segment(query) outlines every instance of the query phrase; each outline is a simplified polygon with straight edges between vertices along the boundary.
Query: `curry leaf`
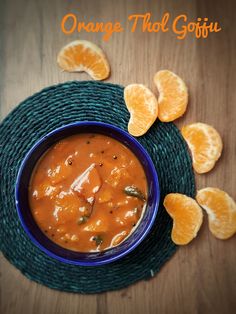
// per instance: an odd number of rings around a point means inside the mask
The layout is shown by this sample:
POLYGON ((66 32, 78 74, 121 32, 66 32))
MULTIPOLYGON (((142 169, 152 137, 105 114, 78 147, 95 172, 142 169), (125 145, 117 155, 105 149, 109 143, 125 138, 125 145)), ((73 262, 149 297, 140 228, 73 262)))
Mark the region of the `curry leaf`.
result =
POLYGON ((126 186, 124 189, 125 194, 129 196, 135 197, 141 200, 145 201, 146 199, 145 195, 135 186, 133 185, 131 186, 126 186))
POLYGON ((101 236, 99 235, 95 236, 94 235, 93 239, 96 243, 97 246, 103 243, 103 240, 101 236))

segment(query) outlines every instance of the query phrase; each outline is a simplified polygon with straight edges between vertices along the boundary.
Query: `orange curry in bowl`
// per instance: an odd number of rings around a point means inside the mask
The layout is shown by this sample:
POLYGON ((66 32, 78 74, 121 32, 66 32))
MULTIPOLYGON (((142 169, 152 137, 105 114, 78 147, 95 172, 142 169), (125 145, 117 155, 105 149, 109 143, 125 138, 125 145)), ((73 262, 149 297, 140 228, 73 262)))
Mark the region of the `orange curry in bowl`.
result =
POLYGON ((40 229, 55 243, 70 250, 85 252, 101 251, 116 246, 129 236, 138 224, 145 209, 147 196, 147 180, 141 164, 135 155, 128 148, 118 141, 110 137, 99 134, 80 134, 71 136, 60 141, 50 148, 37 163, 32 176, 29 188, 29 201, 33 216, 40 229))

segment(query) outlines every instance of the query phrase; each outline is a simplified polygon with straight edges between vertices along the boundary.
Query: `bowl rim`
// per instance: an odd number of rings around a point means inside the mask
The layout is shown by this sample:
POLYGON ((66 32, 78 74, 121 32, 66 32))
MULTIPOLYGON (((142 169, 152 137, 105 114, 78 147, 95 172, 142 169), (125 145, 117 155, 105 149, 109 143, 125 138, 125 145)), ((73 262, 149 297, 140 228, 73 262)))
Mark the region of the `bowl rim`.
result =
MULTIPOLYGON (((126 131, 114 125, 108 123, 95 121, 80 121, 76 122, 70 123, 54 129, 42 137, 33 144, 24 157, 21 162, 17 175, 15 182, 15 194, 14 192, 16 210, 22 226, 27 235, 33 243, 38 248, 49 256, 63 263, 76 265, 83 266, 97 266, 107 264, 119 259, 128 254, 136 248, 143 240, 147 235, 151 229, 153 225, 157 215, 159 209, 160 197, 160 189, 157 171, 149 154, 143 146, 139 142, 139 141, 126 131), (153 186, 154 191, 153 212, 147 228, 141 233, 136 242, 132 244, 126 249, 116 255, 111 256, 103 260, 92 260, 91 262, 87 261, 86 262, 68 259, 58 255, 46 248, 33 236, 25 222, 19 202, 20 195, 19 190, 20 181, 22 174, 23 170, 27 164, 31 157, 34 151, 44 142, 50 137, 62 131, 71 127, 78 127, 80 126, 93 126, 107 128, 121 134, 122 138, 125 138, 140 150, 145 157, 151 170, 154 187, 153 186)), ((124 145, 125 145, 123 141, 115 139, 124 145)), ((90 252, 86 252, 86 254, 90 254, 90 252)), ((102 133, 96 132, 94 132, 100 134, 102 133)), ((64 248, 69 251, 71 250, 64 248)), ((128 235, 127 239, 130 237, 128 235)), ((105 252, 105 250, 100 252, 105 252)))

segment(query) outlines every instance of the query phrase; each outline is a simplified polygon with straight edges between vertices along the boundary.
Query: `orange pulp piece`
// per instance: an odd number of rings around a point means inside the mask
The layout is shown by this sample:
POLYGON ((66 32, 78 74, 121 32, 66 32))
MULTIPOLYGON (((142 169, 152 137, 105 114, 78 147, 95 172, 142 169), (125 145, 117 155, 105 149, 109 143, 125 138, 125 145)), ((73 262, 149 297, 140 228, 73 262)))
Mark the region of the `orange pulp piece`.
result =
POLYGON ((197 173, 202 174, 200 173, 205 173, 211 170, 221 155, 223 145, 221 138, 219 134, 212 126, 202 123, 195 123, 184 126, 181 130, 181 132, 188 145, 192 155, 193 161, 193 167, 197 173))
POLYGON ((193 240, 196 236, 202 224, 203 219, 203 215, 201 207, 197 203, 194 199, 183 194, 175 193, 171 193, 165 196, 164 202, 164 206, 170 216, 173 220, 173 227, 171 235, 173 242, 179 245, 183 245, 187 244, 193 240))
POLYGON ((188 99, 188 91, 186 86, 183 80, 178 76, 174 73, 168 70, 161 70, 156 73, 154 77, 154 82, 159 92, 158 105, 159 110, 158 117, 162 122, 168 122, 173 121, 181 116, 185 113, 187 107, 188 99))
POLYGON ((124 97, 127 108, 130 114, 130 119, 128 125, 128 132, 134 136, 140 136, 146 133, 155 121, 157 117, 158 113, 158 105, 157 100, 154 94, 145 86, 141 84, 131 84, 126 86, 124 90, 124 97))
POLYGON ((59 66, 64 70, 70 72, 85 72, 89 74, 94 80, 102 80, 106 79, 109 75, 110 71, 110 66, 104 53, 99 47, 91 42, 84 40, 76 40, 63 47, 59 53, 57 59, 59 66))
POLYGON ((197 202, 199 203, 202 208, 204 208, 208 215, 209 228, 214 236, 220 239, 227 239, 232 236, 236 233, 236 205, 234 200, 225 192, 217 188, 208 187, 198 191, 196 198, 197 202))
POLYGON ((92 202, 94 198, 94 196, 99 190, 102 184, 102 182, 96 167, 95 163, 93 163, 81 174, 75 179, 71 186, 74 191, 83 196, 88 200, 90 200, 90 202, 92 202))

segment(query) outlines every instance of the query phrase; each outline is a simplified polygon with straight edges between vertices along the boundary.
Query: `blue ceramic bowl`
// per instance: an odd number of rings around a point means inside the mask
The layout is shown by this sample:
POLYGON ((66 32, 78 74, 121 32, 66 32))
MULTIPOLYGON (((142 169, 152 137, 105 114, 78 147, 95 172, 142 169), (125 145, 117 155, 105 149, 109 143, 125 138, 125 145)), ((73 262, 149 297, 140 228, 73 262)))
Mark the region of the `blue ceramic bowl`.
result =
POLYGON ((78 122, 61 127, 51 132, 35 143, 25 157, 20 167, 16 181, 15 194, 16 207, 19 217, 24 229, 34 244, 49 256, 58 260, 66 263, 87 266, 94 266, 109 263, 122 257, 132 251, 146 236, 150 230, 154 222, 158 209, 160 192, 156 170, 150 157, 144 148, 140 145, 138 141, 121 129, 112 125, 99 122, 78 122), (79 133, 100 133, 111 137, 119 141, 125 145, 137 156, 143 167, 147 178, 148 186, 148 192, 147 207, 141 220, 134 232, 124 241, 116 247, 100 252, 85 253, 75 252, 61 247, 53 242, 47 237, 44 234, 37 225, 31 213, 28 198, 28 188, 32 172, 37 162, 44 152, 61 139, 79 133))

